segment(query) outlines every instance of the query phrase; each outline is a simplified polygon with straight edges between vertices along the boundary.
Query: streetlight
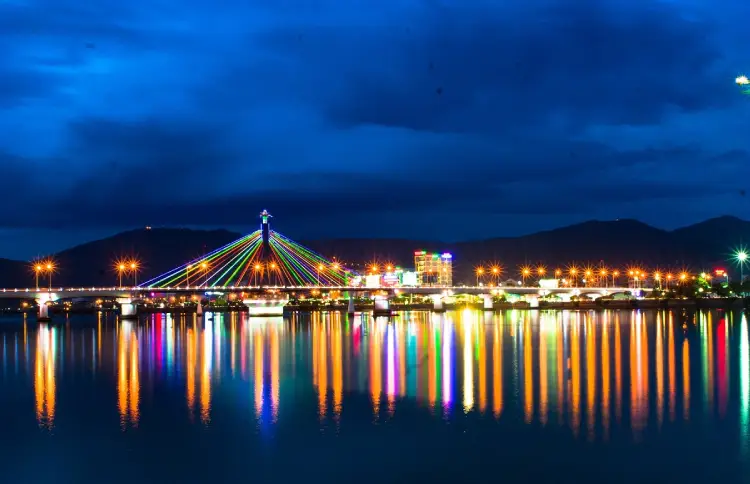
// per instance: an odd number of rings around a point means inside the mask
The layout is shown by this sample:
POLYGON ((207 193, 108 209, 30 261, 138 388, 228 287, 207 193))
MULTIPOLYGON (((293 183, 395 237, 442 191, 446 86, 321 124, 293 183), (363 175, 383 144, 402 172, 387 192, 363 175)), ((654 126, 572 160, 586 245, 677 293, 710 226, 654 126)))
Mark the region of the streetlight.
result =
POLYGON ((36 290, 40 289, 39 288, 39 275, 43 270, 43 266, 38 263, 34 266, 36 290))
POLYGON ((122 280, 123 274, 126 271, 127 267, 125 263, 121 262, 117 263, 116 268, 118 272, 119 280, 119 287, 122 288, 123 286, 122 280))
POLYGON ((734 251, 733 255, 733 259, 739 264, 740 268, 741 277, 740 278, 740 283, 744 282, 744 265, 748 259, 748 251, 744 248, 739 248, 734 251))
POLYGON ((204 285, 203 283, 204 288, 207 287, 208 277, 207 271, 208 269, 208 263, 204 261, 202 262, 201 262, 200 266, 204 274, 204 285))
POLYGON ((254 266, 254 276, 255 286, 258 286, 258 272, 261 272, 262 268, 262 265, 258 263, 257 262, 254 266))
POLYGON ((499 284, 499 283, 498 279, 501 271, 499 266, 493 266, 491 269, 493 279, 498 286, 499 284))
POLYGON ((562 275, 563 272, 560 268, 556 269, 554 273, 555 273, 555 277, 559 279, 562 275))
POLYGON ((52 285, 52 275, 54 271, 55 267, 53 262, 52 261, 48 261, 45 266, 45 270, 48 272, 49 278, 49 288, 51 291, 52 285))
POLYGON ((618 270, 616 270, 612 272, 612 284, 614 288, 616 285, 616 278, 618 278, 620 274, 618 270))
POLYGON ((608 272, 606 268, 602 268, 600 271, 600 276, 604 283, 605 287, 607 287, 607 276, 608 272))
POLYGON ((524 287, 526 283, 526 279, 531 273, 531 269, 528 267, 522 267, 521 270, 522 284, 524 287))
POLYGON ((478 267, 475 269, 476 279, 476 286, 479 286, 479 281, 480 277, 484 274, 484 270, 482 267, 478 267))
POLYGON ((139 269, 139 262, 136 260, 132 260, 129 265, 129 270, 133 273, 134 281, 134 286, 137 286, 137 277, 139 269))
POLYGON ((317 267, 317 282, 319 287, 321 285, 320 280, 320 274, 324 267, 323 264, 319 264, 317 267))
POLYGON ((571 282, 573 283, 574 287, 577 287, 577 278, 576 276, 578 271, 577 270, 574 266, 572 269, 571 267, 569 271, 571 278, 571 282))

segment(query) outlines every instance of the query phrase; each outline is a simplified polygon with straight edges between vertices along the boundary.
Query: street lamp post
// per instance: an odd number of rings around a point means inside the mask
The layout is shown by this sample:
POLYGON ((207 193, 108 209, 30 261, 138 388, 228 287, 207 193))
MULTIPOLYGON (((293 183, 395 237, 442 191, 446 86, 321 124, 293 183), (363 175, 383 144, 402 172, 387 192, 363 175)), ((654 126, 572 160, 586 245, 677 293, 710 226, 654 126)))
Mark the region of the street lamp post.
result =
POLYGON ((739 250, 738 252, 737 250, 735 257, 738 262, 740 266, 740 278, 741 284, 744 280, 744 265, 746 262, 748 258, 748 253, 744 250, 739 250))
POLYGON ((130 266, 130 270, 133 274, 134 280, 134 286, 137 286, 138 265, 138 261, 131 261, 130 266))
POLYGON ((52 263, 48 262, 46 265, 46 269, 48 273, 49 279, 49 289, 51 292, 52 286, 52 275, 54 267, 52 263))
POLYGON ((119 279, 119 287, 121 288, 123 287, 122 278, 123 277, 123 273, 126 269, 126 265, 123 263, 119 263, 117 267, 119 279))
POLYGON ((321 272, 323 269, 323 265, 321 264, 320 263, 317 267, 317 283, 319 287, 321 284, 320 278, 321 274, 321 272))
POLYGON ((43 269, 42 265, 37 263, 34 267, 36 288, 38 291, 39 287, 39 274, 43 269))
POLYGON ((203 279, 204 277, 203 286, 204 288, 207 287, 208 278, 208 274, 207 272, 208 268, 208 264, 206 262, 202 262, 200 266, 203 272, 203 279))

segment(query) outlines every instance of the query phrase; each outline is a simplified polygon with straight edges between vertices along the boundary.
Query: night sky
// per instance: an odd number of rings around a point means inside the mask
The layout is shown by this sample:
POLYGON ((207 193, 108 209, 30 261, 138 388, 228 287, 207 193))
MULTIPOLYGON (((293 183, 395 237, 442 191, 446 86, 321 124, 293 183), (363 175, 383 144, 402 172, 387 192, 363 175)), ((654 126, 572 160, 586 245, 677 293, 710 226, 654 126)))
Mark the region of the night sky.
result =
POLYGON ((591 219, 635 218, 667 229, 723 214, 747 217, 750 164, 750 99, 740 93, 734 77, 750 71, 750 2, 739 0, 574 0, 413 0, 220 0, 0 0, 0 177, 3 203, 0 207, 0 257, 25 258, 130 228, 149 226, 224 227, 245 232, 255 229, 259 210, 269 209, 278 230, 296 239, 373 236, 457 240, 521 234, 591 219))

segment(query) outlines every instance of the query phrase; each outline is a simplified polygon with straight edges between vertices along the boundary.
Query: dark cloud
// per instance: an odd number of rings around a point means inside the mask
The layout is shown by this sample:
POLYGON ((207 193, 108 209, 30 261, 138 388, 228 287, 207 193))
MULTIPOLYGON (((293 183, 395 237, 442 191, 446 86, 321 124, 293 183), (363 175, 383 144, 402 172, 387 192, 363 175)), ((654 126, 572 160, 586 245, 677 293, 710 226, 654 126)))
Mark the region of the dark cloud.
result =
POLYGON ((732 81, 740 67, 731 63, 738 50, 723 39, 740 17, 706 5, 694 11, 680 2, 535 0, 531 2, 357 2, 356 6, 330 0, 288 2, 228 0, 220 9, 207 0, 189 2, 39 0, 0 3, 0 175, 5 180, 23 180, 3 192, 24 210, 0 207, 0 226, 9 230, 122 228, 141 225, 248 226, 263 207, 299 229, 297 236, 322 233, 321 225, 345 235, 355 232, 456 239, 444 232, 460 230, 466 237, 496 235, 472 227, 502 227, 506 234, 553 225, 591 218, 639 217, 658 225, 668 225, 678 210, 683 218, 740 209, 727 201, 727 192, 740 199, 750 160, 744 107, 732 81), (463 225, 427 223, 459 215, 463 225))
POLYGON ((298 30, 281 30, 270 37, 269 44, 307 66, 318 65, 334 84, 347 83, 331 106, 330 117, 344 125, 375 124, 424 130, 464 132, 489 131, 496 132, 558 124, 571 127, 596 123, 627 124, 658 124, 667 110, 694 111, 727 104, 726 80, 714 75, 711 69, 721 57, 720 47, 711 41, 712 27, 706 23, 683 19, 670 4, 635 1, 618 8, 616 2, 532 2, 518 9, 491 7, 480 9, 464 6, 429 8, 410 18, 410 30, 316 28, 306 32, 302 42, 298 30), (360 55, 362 61, 352 68, 343 68, 327 53, 343 50, 343 62, 360 55))

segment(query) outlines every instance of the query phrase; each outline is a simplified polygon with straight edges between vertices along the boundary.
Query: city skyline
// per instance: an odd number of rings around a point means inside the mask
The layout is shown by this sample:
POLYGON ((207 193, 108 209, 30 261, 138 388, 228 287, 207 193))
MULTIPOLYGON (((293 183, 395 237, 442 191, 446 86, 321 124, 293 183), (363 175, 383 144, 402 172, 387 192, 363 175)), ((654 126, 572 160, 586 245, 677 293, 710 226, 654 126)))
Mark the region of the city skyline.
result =
POLYGON ((723 214, 745 216, 748 156, 748 98, 739 93, 734 80, 750 68, 742 19, 750 16, 750 6, 737 3, 718 9, 706 0, 675 3, 547 0, 496 5, 491 2, 361 2, 354 6, 328 0, 284 7, 276 2, 227 2, 219 9, 203 0, 191 4, 99 1, 88 5, 71 0, 0 4, 0 72, 5 86, 0 95, 0 166, 7 203, 0 210, 0 254, 46 253, 138 226, 222 227, 243 232, 254 225, 257 208, 266 206, 296 229, 291 238, 384 236, 452 241, 525 234, 593 219, 634 218, 667 230, 723 214))

